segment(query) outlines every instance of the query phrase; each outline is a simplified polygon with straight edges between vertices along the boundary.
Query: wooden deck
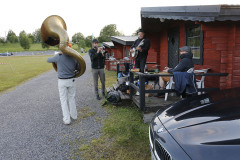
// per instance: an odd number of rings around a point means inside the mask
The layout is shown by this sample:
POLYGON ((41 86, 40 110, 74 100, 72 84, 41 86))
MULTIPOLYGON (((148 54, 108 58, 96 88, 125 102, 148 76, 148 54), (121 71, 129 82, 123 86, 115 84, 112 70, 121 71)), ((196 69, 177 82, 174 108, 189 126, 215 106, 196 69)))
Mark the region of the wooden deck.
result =
MULTIPOLYGON (((145 97, 145 103, 146 111, 145 109, 144 113, 155 112, 162 108, 163 108, 168 105, 176 102, 182 99, 176 96, 170 96, 169 94, 167 102, 163 99, 165 98, 154 97, 154 96, 149 97, 145 97)), ((118 91, 120 94, 122 100, 131 100, 130 95, 125 93, 123 93, 120 91, 118 91)), ((135 104, 140 108, 140 97, 136 95, 132 97, 132 99, 135 104)), ((115 89, 119 86, 117 84, 113 84, 113 87, 111 87, 107 88, 107 92, 117 90, 115 89)))
MULTIPOLYGON (((156 111, 157 111, 160 109, 164 110, 166 107, 167 106, 180 100, 182 99, 176 96, 173 96, 169 95, 167 101, 164 100, 164 98, 160 98, 152 96, 150 97, 145 97, 145 110, 143 113, 143 119, 144 123, 149 123, 154 115, 155 115, 156 111)), ((117 105, 125 104, 126 102, 126 104, 133 100, 133 101, 140 109, 140 96, 136 96, 136 95, 131 98, 133 99, 131 99, 129 94, 123 93, 121 91, 117 91, 120 93, 121 99, 122 101, 117 105)), ((107 88, 107 92, 114 91, 118 86, 117 82, 116 84, 113 84, 113 87, 111 87, 107 88)))
MULTIPOLYGON (((182 99, 176 96, 168 96, 168 100, 166 101, 165 102, 164 98, 160 98, 152 96, 153 97, 145 97, 145 110, 144 112, 146 113, 151 112, 155 112, 162 108, 165 108, 166 106, 176 102, 182 99)), ((133 96, 133 100, 138 107, 140 108, 140 100, 139 96, 133 96)))

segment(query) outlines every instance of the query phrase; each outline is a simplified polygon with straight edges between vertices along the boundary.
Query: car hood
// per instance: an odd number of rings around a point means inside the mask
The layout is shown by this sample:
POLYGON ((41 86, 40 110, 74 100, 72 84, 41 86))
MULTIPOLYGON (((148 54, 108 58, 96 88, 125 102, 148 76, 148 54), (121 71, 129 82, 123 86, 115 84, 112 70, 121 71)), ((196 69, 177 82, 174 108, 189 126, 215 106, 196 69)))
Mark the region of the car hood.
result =
POLYGON ((217 92, 215 92, 194 97, 180 101, 174 104, 164 111, 159 113, 158 117, 166 129, 172 136, 193 159, 209 159, 210 155, 211 159, 229 159, 229 157, 223 157, 230 154, 231 151, 231 156, 237 155, 240 148, 240 106, 240 88, 236 88, 217 92), (229 146, 231 146, 231 149, 228 153, 229 146), (224 155, 218 154, 220 153, 224 153, 224 155))

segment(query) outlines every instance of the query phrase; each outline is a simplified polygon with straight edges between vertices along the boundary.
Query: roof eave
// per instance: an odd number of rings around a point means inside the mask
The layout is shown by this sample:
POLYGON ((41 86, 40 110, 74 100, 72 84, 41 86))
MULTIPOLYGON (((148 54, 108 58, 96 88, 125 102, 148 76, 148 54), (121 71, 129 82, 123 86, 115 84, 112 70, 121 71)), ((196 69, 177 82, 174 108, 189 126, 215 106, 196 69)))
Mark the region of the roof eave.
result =
POLYGON ((141 19, 146 18, 151 18, 160 19, 161 22, 164 22, 165 19, 171 20, 198 21, 208 22, 219 21, 225 21, 229 20, 236 21, 240 21, 240 6, 238 5, 233 6, 223 5, 208 5, 204 6, 185 6, 165 7, 145 7, 141 8, 141 19))
POLYGON ((102 43, 105 47, 110 48, 114 48, 114 45, 109 45, 108 43, 104 42, 102 43))
POLYGON ((113 43, 116 42, 123 45, 131 45, 135 42, 133 41, 125 41, 117 38, 113 36, 111 37, 111 41, 113 41, 113 43))

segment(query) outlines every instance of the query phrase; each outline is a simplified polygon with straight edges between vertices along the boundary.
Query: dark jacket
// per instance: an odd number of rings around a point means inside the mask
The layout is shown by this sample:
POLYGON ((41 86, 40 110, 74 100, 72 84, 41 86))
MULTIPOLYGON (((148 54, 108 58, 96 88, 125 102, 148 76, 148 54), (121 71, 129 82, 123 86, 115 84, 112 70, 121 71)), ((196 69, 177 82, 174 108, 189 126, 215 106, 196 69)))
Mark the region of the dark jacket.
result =
POLYGON ((101 53, 97 53, 97 49, 92 48, 92 49, 89 50, 90 60, 91 58, 91 67, 94 69, 103 69, 105 64, 105 55, 104 57, 101 53))
MULTIPOLYGON (((148 54, 148 50, 150 49, 150 41, 146 38, 144 38, 144 42, 142 43, 145 43, 141 46, 142 52, 138 52, 138 57, 137 55, 136 59, 143 58, 147 58, 148 54)), ((133 48, 136 48, 142 40, 142 39, 137 38, 139 39, 135 40, 134 44, 131 46, 131 50, 133 48)))
POLYGON ((174 68, 168 70, 169 73, 178 72, 187 72, 189 69, 194 67, 194 65, 192 59, 193 55, 190 51, 190 53, 188 53, 180 55, 180 59, 181 59, 180 63, 174 68))
POLYGON ((197 93, 197 89, 195 83, 195 78, 194 73, 182 72, 173 72, 175 83, 175 90, 178 92, 175 92, 179 95, 181 95, 184 91, 185 89, 186 94, 192 94, 197 93))

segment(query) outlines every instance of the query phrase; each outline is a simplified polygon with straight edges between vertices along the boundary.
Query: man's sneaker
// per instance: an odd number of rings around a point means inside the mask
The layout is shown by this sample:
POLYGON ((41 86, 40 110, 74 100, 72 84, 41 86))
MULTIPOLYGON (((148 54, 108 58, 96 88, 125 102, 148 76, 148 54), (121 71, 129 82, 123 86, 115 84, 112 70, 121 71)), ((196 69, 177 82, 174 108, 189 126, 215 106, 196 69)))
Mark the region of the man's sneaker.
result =
POLYGON ((63 124, 68 125, 72 122, 67 122, 63 121, 63 124))
POLYGON ((77 118, 73 117, 75 118, 71 117, 73 120, 77 120, 77 118))
POLYGON ((97 100, 100 100, 101 99, 98 94, 96 97, 97 100))

